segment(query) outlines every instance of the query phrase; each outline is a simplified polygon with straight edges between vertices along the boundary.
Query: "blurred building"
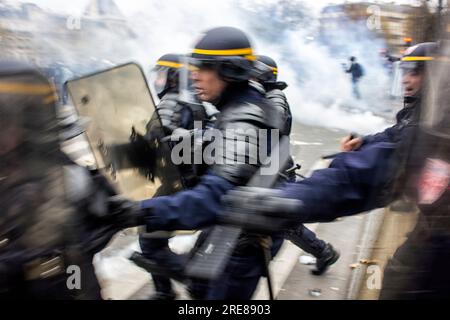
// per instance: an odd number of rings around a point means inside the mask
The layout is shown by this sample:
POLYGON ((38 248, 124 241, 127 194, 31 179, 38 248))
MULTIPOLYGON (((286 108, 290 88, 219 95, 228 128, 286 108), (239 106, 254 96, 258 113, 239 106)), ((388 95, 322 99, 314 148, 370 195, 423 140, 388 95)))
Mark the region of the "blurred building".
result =
POLYGON ((117 6, 113 0, 91 0, 87 6, 82 17, 83 23, 86 23, 88 28, 102 28, 117 34, 117 35, 127 37, 131 36, 133 38, 134 34, 130 28, 128 27, 128 23, 125 17, 117 6))
MULTIPOLYGON (((134 34, 128 25, 126 19, 112 0, 92 0, 88 5, 81 16, 72 16, 46 11, 35 4, 25 3, 10 4, 12 2, 0 0, 0 37, 2 48, 2 59, 21 59, 31 61, 43 66, 60 61, 69 60, 75 57, 82 59, 94 59, 86 56, 86 49, 84 44, 89 43, 95 38, 108 33, 118 37, 133 38, 134 34)), ((98 43, 94 49, 98 52, 100 49, 98 43)), ((114 50, 108 47, 109 52, 114 50)))
POLYGON ((384 39, 387 47, 382 49, 386 49, 395 54, 400 54, 408 45, 433 40, 434 21, 435 23, 434 15, 429 9, 425 0, 420 6, 400 5, 385 3, 366 2, 348 3, 327 6, 322 10, 320 20, 320 36, 323 41, 328 44, 333 45, 333 39, 340 39, 339 34, 341 28, 346 24, 357 25, 370 31, 371 36, 384 39))
POLYGON ((13 6, 6 4, 2 1, 0 4, 0 33, 2 48, 2 58, 11 59, 9 58, 23 59, 27 58, 34 50, 31 39, 33 38, 34 26, 31 26, 30 21, 35 19, 39 19, 43 12, 39 7, 33 4, 22 4, 17 6, 13 6))

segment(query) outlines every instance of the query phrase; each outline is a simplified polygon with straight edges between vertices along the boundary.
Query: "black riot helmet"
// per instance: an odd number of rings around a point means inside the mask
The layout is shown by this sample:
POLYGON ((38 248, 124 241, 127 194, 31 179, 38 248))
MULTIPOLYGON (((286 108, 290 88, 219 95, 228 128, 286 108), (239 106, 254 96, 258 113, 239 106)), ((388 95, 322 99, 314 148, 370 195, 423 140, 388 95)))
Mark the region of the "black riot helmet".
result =
POLYGON ((408 48, 404 53, 400 63, 400 67, 404 72, 408 72, 412 71, 417 72, 423 72, 427 63, 428 62, 434 59, 434 54, 436 53, 437 45, 435 42, 428 42, 424 43, 421 43, 408 48))
POLYGON ((255 68, 257 69, 257 80, 263 83, 276 83, 277 79, 278 72, 278 68, 276 62, 271 58, 267 56, 263 55, 259 55, 255 58, 257 59, 257 63, 255 68))
POLYGON ((179 70, 182 66, 182 59, 183 55, 179 54, 165 54, 158 59, 153 69, 151 74, 152 80, 155 90, 157 94, 160 99, 170 90, 175 90, 178 88, 179 74, 179 70))
POLYGON ((267 56, 262 55, 258 55, 255 63, 254 72, 254 77, 257 81, 263 85, 266 91, 270 91, 274 89, 284 90, 288 86, 285 82, 277 81, 278 72, 278 68, 276 62, 271 58, 267 56))
MULTIPOLYGON (((436 54, 437 44, 433 42, 429 42, 425 43, 421 43, 408 48, 401 59, 400 64, 400 70, 403 75, 410 73, 423 75, 425 77, 424 83, 427 83, 427 79, 429 72, 427 66, 434 58, 435 52, 436 54)), ((414 103, 422 96, 423 88, 421 88, 413 95, 404 95, 404 103, 414 103)))
POLYGON ((221 78, 228 82, 243 82, 251 79, 255 58, 251 44, 246 34, 242 31, 233 27, 217 27, 206 32, 200 40, 196 44, 192 52, 193 64, 200 68, 205 68, 217 70, 221 78))
POLYGON ((5 156, 19 149, 26 150, 44 155, 52 153, 59 148, 58 133, 58 126, 56 112, 56 104, 57 96, 54 88, 46 78, 35 68, 19 62, 0 62, 0 160, 5 156))

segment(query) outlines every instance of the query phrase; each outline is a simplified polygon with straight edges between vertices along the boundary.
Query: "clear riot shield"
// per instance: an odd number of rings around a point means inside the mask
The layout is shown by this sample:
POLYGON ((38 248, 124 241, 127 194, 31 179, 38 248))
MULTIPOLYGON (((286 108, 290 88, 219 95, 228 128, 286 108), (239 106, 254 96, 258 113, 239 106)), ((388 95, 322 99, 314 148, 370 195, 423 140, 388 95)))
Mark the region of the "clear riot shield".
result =
POLYGON ((142 69, 136 64, 130 63, 67 82, 67 88, 73 102, 80 116, 88 119, 86 134, 97 164, 120 193, 131 199, 140 200, 154 196, 161 184, 161 175, 155 175, 155 169, 164 173, 164 188, 169 184, 172 190, 182 190, 182 183, 178 168, 170 161, 170 147, 160 144, 161 132, 149 132, 150 130, 157 131, 162 126, 158 115, 142 69), (131 165, 122 165, 127 157, 134 159, 131 165), (121 146, 115 156, 111 157, 112 149, 117 146, 121 146), (139 143, 136 147, 136 136, 139 143), (139 167, 133 164, 140 162, 139 167), (141 167, 148 165, 145 170, 141 167))
POLYGON ((191 104, 197 104, 199 103, 196 97, 195 90, 193 84, 192 73, 199 69, 195 66, 196 63, 194 59, 188 56, 183 56, 181 59, 181 66, 179 69, 179 97, 180 101, 191 104))
POLYGON ((397 61, 393 63, 392 85, 390 89, 390 95, 395 98, 399 98, 403 97, 403 92, 402 75, 402 71, 400 67, 400 61, 397 61))
MULTIPOLYGON (((444 38, 440 43, 439 51, 429 71, 428 78, 429 80, 427 88, 426 103, 421 116, 421 126, 432 135, 443 138, 447 141, 450 139, 450 84, 450 36, 447 35, 448 38, 444 38)), ((446 29, 448 34, 450 34, 450 21, 446 29)))

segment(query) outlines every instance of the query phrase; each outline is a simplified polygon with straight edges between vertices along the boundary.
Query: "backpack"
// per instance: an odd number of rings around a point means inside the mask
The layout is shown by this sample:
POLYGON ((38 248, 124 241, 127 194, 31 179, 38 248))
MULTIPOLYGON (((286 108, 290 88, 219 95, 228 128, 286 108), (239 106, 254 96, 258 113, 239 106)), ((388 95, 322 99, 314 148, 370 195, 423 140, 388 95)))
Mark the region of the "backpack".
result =
POLYGON ((359 63, 355 63, 354 66, 355 70, 354 68, 354 77, 357 78, 362 78, 360 77, 364 76, 364 71, 362 67, 359 63))

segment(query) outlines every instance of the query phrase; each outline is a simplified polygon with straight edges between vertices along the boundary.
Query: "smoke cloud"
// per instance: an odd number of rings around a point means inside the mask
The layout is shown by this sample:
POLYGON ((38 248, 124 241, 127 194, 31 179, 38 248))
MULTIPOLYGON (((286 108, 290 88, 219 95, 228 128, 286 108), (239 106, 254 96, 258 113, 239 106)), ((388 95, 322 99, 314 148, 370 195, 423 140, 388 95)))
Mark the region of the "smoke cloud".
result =
POLYGON ((340 45, 340 50, 334 51, 318 40, 317 28, 318 24, 317 7, 310 7, 299 1, 273 1, 255 0, 242 3, 234 0, 225 1, 181 0, 162 1, 158 0, 116 0, 117 4, 130 31, 118 33, 106 27, 91 28, 93 22, 84 18, 79 11, 73 15, 80 17, 80 29, 67 31, 76 34, 76 43, 67 41, 63 38, 57 39, 48 36, 54 28, 67 28, 58 21, 40 22, 34 41, 38 45, 44 44, 51 53, 52 59, 60 59, 73 66, 79 74, 114 64, 135 61, 139 63, 148 71, 160 55, 171 52, 188 52, 202 32, 213 27, 224 25, 234 26, 242 29, 250 35, 257 54, 269 55, 279 63, 279 80, 287 82, 289 86, 286 91, 295 120, 305 123, 366 133, 378 131, 388 125, 386 118, 392 116, 392 102, 387 99, 389 79, 384 70, 378 54, 380 48, 386 47, 383 41, 375 37, 365 24, 349 21, 339 24, 339 31, 332 40, 340 45), (356 100, 352 97, 350 76, 344 72, 343 63, 348 63, 348 56, 356 56, 366 72, 359 87, 364 99, 356 100))

